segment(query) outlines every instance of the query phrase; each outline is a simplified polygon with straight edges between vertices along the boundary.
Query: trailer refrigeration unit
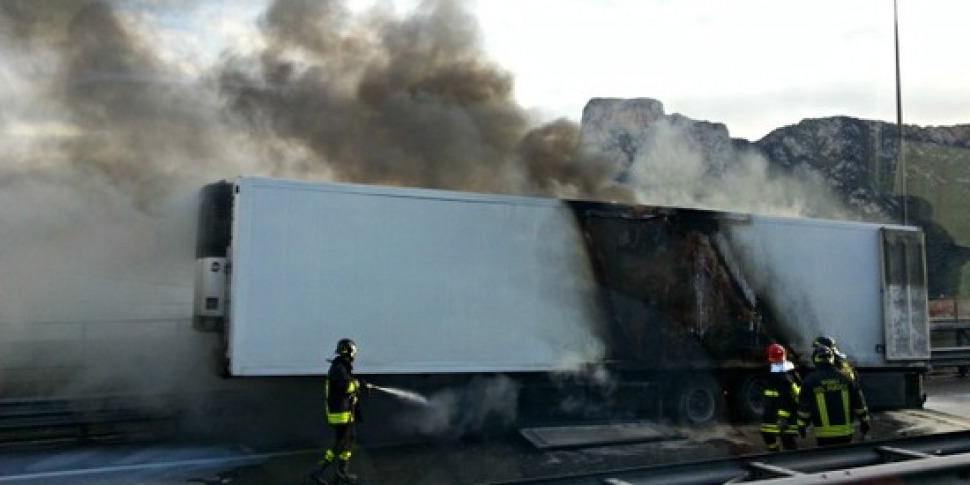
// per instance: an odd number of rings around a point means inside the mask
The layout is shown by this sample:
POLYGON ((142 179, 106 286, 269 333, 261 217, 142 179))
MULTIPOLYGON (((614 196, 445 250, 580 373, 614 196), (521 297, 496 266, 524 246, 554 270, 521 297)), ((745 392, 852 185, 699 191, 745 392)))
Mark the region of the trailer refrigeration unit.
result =
POLYGON ((921 407, 922 381, 930 357, 923 235, 914 227, 839 221, 785 218, 701 210, 419 189, 242 177, 209 185, 201 190, 195 311, 197 327, 223 334, 220 365, 227 376, 300 376, 325 374, 334 344, 342 337, 353 337, 363 349, 355 370, 373 378, 447 378, 454 382, 474 376, 500 374, 532 386, 563 382, 554 376, 581 375, 584 369, 606 370, 616 395, 692 423, 711 421, 727 408, 748 417, 758 414, 766 344, 783 343, 799 363, 808 364, 814 337, 832 335, 857 368, 872 408, 921 407))

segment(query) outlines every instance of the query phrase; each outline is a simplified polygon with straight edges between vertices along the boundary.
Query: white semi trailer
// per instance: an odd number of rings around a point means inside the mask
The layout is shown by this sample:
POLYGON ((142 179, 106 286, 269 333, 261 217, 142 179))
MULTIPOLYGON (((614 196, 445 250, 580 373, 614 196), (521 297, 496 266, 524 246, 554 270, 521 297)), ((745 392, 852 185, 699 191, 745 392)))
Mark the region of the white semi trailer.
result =
POLYGON ((726 407, 748 417, 758 412, 766 344, 782 342, 800 362, 807 362, 815 336, 833 336, 857 367, 873 408, 921 407, 923 401, 922 380, 930 358, 923 236, 916 227, 775 217, 700 210, 421 189, 242 177, 205 186, 201 193, 195 314, 198 328, 223 333, 220 365, 227 376, 301 376, 325 374, 336 341, 346 336, 355 339, 362 348, 356 371, 375 379, 456 382, 475 376, 500 374, 523 382, 526 388, 549 389, 557 376, 595 367, 612 377, 603 399, 621 398, 694 423, 713 420, 726 407))

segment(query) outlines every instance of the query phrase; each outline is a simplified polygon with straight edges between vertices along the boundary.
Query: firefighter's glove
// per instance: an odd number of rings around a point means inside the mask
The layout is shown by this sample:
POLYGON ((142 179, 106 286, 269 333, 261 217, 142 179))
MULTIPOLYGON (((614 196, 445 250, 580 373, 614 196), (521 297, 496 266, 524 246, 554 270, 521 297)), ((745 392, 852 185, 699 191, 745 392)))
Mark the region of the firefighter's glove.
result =
POLYGON ((870 431, 871 429, 871 425, 869 420, 863 420, 860 424, 860 430, 863 436, 867 435, 870 431))
POLYGON ((356 422, 363 422, 364 420, 360 405, 358 403, 354 408, 353 413, 355 423, 356 422))
POLYGON ((365 394, 369 394, 373 386, 369 384, 362 379, 357 377, 357 389, 358 393, 365 394))

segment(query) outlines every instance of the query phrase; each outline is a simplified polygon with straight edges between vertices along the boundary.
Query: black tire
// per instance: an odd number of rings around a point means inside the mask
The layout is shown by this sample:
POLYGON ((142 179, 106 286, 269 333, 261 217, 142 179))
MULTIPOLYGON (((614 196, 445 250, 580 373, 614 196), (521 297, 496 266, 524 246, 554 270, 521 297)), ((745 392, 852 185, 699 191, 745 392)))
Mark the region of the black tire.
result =
POLYGON ((752 373, 743 376, 739 379, 733 397, 733 402, 737 416, 741 420, 746 422, 758 420, 762 417, 764 408, 764 390, 766 383, 766 379, 763 375, 752 373))
POLYGON ((224 339, 220 338, 220 343, 215 346, 212 350, 211 359, 211 368, 216 375, 221 378, 226 379, 231 378, 230 367, 230 361, 227 355, 227 344, 224 339))
POLYGON ((704 426, 714 424, 723 419, 723 411, 725 407, 723 390, 715 379, 707 377, 695 377, 687 379, 686 383, 680 386, 675 395, 674 417, 680 424, 692 426, 704 426))

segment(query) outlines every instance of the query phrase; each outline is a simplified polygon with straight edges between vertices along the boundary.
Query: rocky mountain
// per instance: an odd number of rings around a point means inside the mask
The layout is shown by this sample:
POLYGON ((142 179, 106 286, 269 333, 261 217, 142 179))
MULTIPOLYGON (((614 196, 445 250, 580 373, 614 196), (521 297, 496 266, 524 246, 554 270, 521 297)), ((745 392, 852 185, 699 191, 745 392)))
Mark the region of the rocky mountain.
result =
POLYGON ((900 132, 897 125, 842 116, 805 120, 795 125, 776 129, 754 144, 774 163, 787 169, 798 166, 808 167, 821 173, 847 202, 865 216, 907 222, 922 227, 926 236, 930 296, 952 296, 970 291, 966 282, 970 268, 964 269, 970 261, 970 227, 965 211, 970 203, 970 125, 935 127, 904 126, 902 132, 902 150, 900 154, 900 132), (906 175, 904 183, 899 176, 902 170, 906 175))
POLYGON ((725 124, 693 120, 679 114, 666 114, 660 101, 646 98, 624 99, 591 99, 582 112, 580 147, 583 152, 607 158, 618 165, 618 178, 640 188, 641 202, 753 212, 763 212, 882 222, 905 222, 923 227, 927 240, 927 263, 932 295, 970 294, 970 217, 964 214, 970 203, 970 125, 931 127, 904 125, 901 133, 896 124, 841 116, 803 120, 793 125, 781 127, 755 141, 731 137, 725 124), (763 205, 744 203, 746 196, 760 197, 763 205), (780 194, 769 190, 781 185, 780 194))
POLYGON ((664 132, 683 134, 697 151, 706 166, 712 171, 722 171, 731 164, 735 156, 735 142, 746 143, 731 138, 725 124, 694 120, 678 114, 667 115, 661 102, 649 98, 619 99, 596 98, 590 101, 584 109, 581 125, 580 147, 582 151, 615 160, 621 167, 621 178, 626 177, 640 154, 645 153, 650 144, 663 143, 664 132))
MULTIPOLYGON (((919 188, 925 185, 946 185, 945 190, 970 194, 970 177, 963 176, 947 182, 932 175, 944 165, 962 165, 965 169, 970 161, 970 124, 947 127, 922 127, 906 125, 902 132, 902 157, 900 158, 900 131, 895 124, 841 116, 826 118, 804 120, 797 124, 776 129, 753 144, 773 163, 788 170, 801 167, 819 171, 825 178, 851 205, 860 206, 884 199, 888 195, 900 193, 902 187, 900 177, 900 162, 905 167, 907 182, 919 188)), ((893 211, 892 206, 884 208, 893 211)))

